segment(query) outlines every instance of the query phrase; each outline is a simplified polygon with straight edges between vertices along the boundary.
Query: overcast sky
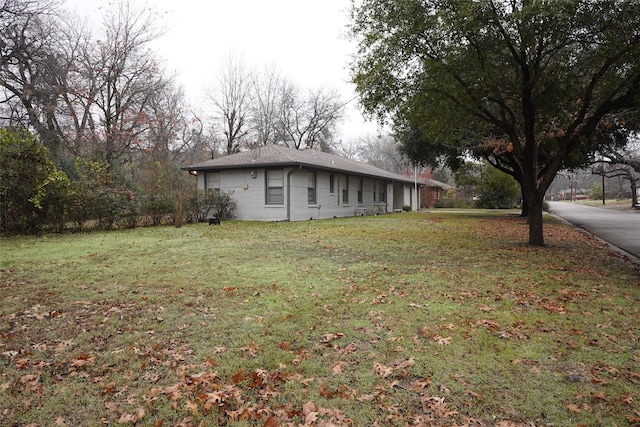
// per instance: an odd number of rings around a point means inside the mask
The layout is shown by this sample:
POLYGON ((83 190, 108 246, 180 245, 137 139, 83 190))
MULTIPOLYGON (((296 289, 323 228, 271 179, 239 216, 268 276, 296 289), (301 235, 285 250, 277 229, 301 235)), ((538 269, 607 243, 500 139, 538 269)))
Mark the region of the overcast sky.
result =
MULTIPOLYGON (((199 96, 204 88, 211 83, 223 57, 231 52, 237 53, 243 56, 248 66, 261 67, 266 64, 275 64, 287 78, 305 88, 333 88, 339 91, 346 102, 356 97, 352 86, 349 82, 348 62, 356 47, 347 41, 345 36, 350 0, 147 0, 129 0, 135 3, 148 4, 160 13, 167 32, 154 45, 160 56, 166 60, 166 69, 178 73, 178 80, 192 103, 200 102, 199 96)), ((364 121, 354 100, 347 105, 347 118, 341 128, 341 139, 348 142, 361 136, 375 133, 376 125, 364 121)), ((106 0, 66 0, 66 7, 82 15, 100 16, 112 1, 106 0)))

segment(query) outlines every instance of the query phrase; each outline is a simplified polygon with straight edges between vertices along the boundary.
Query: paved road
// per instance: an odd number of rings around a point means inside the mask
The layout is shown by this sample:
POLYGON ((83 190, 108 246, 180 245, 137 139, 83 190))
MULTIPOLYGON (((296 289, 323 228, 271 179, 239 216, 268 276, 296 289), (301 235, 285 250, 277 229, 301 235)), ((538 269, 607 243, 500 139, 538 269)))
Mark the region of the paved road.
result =
POLYGON ((567 202, 549 202, 551 213, 556 215, 577 226, 584 229, 598 237, 627 252, 633 255, 637 258, 640 258, 640 211, 622 211, 567 202))

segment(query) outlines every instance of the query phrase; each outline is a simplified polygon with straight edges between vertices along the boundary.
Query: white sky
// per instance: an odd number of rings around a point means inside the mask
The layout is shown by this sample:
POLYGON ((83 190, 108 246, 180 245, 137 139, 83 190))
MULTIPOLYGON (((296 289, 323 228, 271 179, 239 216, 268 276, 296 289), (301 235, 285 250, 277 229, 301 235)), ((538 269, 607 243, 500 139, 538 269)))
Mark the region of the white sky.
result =
MULTIPOLYGON (((349 83, 348 63, 355 47, 344 38, 348 21, 347 15, 351 0, 147 0, 147 4, 155 8, 162 16, 162 22, 169 30, 154 44, 159 56, 166 60, 166 68, 177 73, 179 82, 184 88, 188 99, 195 104, 202 101, 199 97, 203 89, 210 85, 223 57, 231 52, 240 54, 249 66, 261 67, 268 64, 275 64, 284 76, 304 88, 326 88, 339 90, 345 102, 355 97, 353 85, 349 83)), ((365 122, 355 100, 346 105, 346 119, 340 127, 340 139, 346 143, 376 131, 376 124, 365 122)), ((65 6, 83 16, 101 16, 105 8, 111 7, 109 0, 66 0, 65 6)), ((145 0, 129 0, 135 3, 145 4, 145 0)))

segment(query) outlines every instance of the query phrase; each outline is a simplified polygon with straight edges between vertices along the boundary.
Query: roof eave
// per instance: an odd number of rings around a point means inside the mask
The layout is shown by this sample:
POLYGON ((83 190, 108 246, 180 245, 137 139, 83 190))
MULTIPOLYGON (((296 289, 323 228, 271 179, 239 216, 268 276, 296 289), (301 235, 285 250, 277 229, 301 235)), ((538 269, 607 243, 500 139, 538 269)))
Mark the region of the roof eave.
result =
POLYGON ((413 183, 413 180, 388 177, 365 172, 351 171, 339 168, 334 168, 303 162, 273 162, 269 163, 260 163, 252 164, 250 163, 230 165, 205 165, 194 167, 184 167, 180 169, 191 172, 194 171, 219 170, 234 170, 252 168, 263 168, 286 167, 306 168, 315 170, 319 170, 340 173, 347 173, 359 176, 394 182, 392 181, 398 181, 408 183, 413 183))

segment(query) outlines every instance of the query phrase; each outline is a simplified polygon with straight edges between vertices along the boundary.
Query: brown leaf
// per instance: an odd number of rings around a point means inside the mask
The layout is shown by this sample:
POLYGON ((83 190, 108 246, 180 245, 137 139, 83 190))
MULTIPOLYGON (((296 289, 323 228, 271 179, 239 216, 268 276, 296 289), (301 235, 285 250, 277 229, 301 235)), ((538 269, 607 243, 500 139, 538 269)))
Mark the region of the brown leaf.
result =
POLYGON ((338 361, 332 366, 331 370, 333 375, 339 375, 343 374, 343 372, 342 367, 347 365, 347 363, 343 361, 338 361))
POLYGON ((279 427, 279 420, 276 416, 272 416, 268 418, 263 425, 263 427, 279 427))
POLYGON ((304 424, 310 424, 314 423, 317 419, 318 417, 318 413, 317 408, 314 402, 310 401, 303 405, 304 424))
POLYGON ((188 399, 185 403, 185 406, 186 410, 191 412, 194 416, 197 415, 198 415, 198 404, 189 400, 188 399))
POLYGON ((466 390, 465 393, 470 395, 474 397, 478 400, 482 400, 483 398, 484 397, 480 394, 471 390, 466 390))
POLYGON ((393 371, 393 369, 377 362, 375 362, 374 365, 374 372, 379 376, 383 378, 385 378, 389 376, 393 371))
POLYGON ((435 337, 435 340, 438 345, 450 345, 452 341, 453 338, 451 337, 447 337, 445 338, 438 335, 438 336, 435 337))
POLYGON ((411 391, 415 391, 418 392, 429 386, 431 383, 431 378, 425 378, 421 380, 417 380, 411 383, 409 388, 411 391))
POLYGON ((575 413, 580 413, 581 411, 579 407, 577 405, 573 404, 568 404, 567 407, 568 410, 575 413))
POLYGON ((146 412, 144 408, 140 407, 135 410, 133 414, 122 414, 118 420, 117 422, 121 424, 132 423, 136 423, 140 420, 146 416, 146 412))
POLYGON ((632 394, 627 394, 629 395, 622 395, 619 400, 620 403, 625 404, 631 405, 634 402, 634 398, 632 394))
POLYGON ((423 396, 421 400, 422 400, 422 408, 424 413, 432 415, 440 419, 445 419, 449 417, 458 413, 457 411, 451 410, 448 408, 448 404, 444 402, 444 398, 436 396, 423 396))
POLYGON ((635 411, 634 410, 635 414, 629 414, 625 415, 625 418, 631 423, 640 423, 640 411, 635 411))
POLYGON ((285 342, 280 342, 278 346, 278 348, 279 348, 284 351, 288 351, 287 352, 291 350, 289 344, 285 342))
POLYGON ((396 364, 395 364, 397 369, 404 369, 412 367, 415 365, 415 362, 413 358, 409 358, 409 359, 401 361, 396 362, 396 364))

